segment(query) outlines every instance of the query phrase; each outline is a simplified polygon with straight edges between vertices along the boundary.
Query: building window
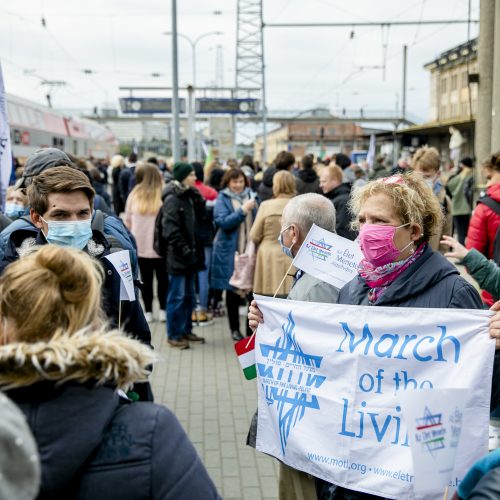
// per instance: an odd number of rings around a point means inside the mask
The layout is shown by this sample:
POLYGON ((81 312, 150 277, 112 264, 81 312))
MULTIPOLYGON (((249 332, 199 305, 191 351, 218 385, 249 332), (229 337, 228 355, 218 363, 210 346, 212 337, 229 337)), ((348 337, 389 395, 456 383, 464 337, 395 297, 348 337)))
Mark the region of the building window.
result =
POLYGON ((450 116, 451 117, 456 117, 458 114, 458 105, 457 103, 453 103, 452 105, 451 103, 450 116))
POLYGON ((445 77, 441 78, 441 86, 440 84, 441 89, 441 93, 446 93, 447 89, 447 79, 448 78, 445 77))
POLYGON ((464 88, 468 87, 468 75, 467 71, 464 71, 462 74, 462 87, 464 88))
POLYGON ((457 76, 456 74, 451 76, 451 89, 452 91, 457 90, 458 86, 458 74, 457 76))
POLYGON ((310 135, 312 136, 316 136, 317 130, 316 128, 311 128, 310 131, 310 135))
POLYGON ((443 120, 447 118, 447 112, 446 114, 447 108, 446 106, 441 106, 440 115, 440 120, 443 120))

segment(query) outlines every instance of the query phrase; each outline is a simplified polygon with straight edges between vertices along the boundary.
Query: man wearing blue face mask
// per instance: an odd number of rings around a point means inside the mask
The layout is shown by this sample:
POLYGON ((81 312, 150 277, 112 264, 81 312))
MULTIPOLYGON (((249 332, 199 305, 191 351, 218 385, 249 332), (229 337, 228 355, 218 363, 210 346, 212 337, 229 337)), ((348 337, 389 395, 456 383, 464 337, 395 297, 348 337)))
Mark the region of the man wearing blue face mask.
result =
MULTIPOLYGON (((111 327, 118 327, 119 316, 121 316, 121 329, 151 346, 151 334, 139 301, 122 301, 120 315, 120 276, 114 267, 105 257, 113 251, 120 249, 118 243, 97 229, 92 229, 91 219, 95 192, 85 174, 69 166, 58 166, 43 172, 34 178, 27 190, 31 222, 39 231, 34 234, 32 229, 19 229, 12 233, 5 251, 4 259, 0 263, 0 272, 13 261, 23 257, 33 246, 51 244, 66 247, 73 247, 84 251, 99 261, 104 269, 104 280, 102 288, 102 307, 111 327)), ((141 395, 141 399, 153 399, 148 386, 141 395)))

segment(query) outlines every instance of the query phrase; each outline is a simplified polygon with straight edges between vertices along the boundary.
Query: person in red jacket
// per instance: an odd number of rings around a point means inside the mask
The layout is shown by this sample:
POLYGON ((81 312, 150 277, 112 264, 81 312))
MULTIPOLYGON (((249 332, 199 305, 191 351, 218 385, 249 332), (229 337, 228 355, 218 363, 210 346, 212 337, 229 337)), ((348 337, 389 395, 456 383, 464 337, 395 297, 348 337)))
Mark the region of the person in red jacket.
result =
MULTIPOLYGON (((500 151, 493 154, 483 163, 482 167, 487 180, 487 185, 486 196, 480 199, 473 213, 470 223, 467 235, 466 244, 467 249, 475 249, 482 253, 490 260, 493 256, 494 243, 497 231, 500 224, 500 151)), ((482 290, 482 298, 484 303, 490 306, 495 302, 494 298, 488 293, 482 290)))

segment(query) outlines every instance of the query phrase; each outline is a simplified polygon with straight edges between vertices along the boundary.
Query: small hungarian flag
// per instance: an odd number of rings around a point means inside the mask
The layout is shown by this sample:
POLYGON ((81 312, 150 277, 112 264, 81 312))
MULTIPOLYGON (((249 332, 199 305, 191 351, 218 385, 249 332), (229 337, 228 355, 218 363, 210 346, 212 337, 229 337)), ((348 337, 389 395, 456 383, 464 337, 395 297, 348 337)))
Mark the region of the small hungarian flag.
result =
POLYGON ((253 334, 250 339, 246 338, 243 339, 234 344, 235 350, 243 370, 244 375, 247 380, 253 379, 257 377, 256 369, 255 352, 255 334, 253 334))

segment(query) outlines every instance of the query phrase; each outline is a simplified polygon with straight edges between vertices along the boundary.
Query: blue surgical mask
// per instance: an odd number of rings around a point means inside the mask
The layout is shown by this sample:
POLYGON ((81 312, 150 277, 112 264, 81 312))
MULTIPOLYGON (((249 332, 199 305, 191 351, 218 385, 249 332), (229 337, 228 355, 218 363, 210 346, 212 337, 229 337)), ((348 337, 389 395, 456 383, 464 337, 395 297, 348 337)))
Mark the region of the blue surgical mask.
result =
POLYGON ((7 216, 11 218, 18 218, 24 213, 25 209, 24 205, 19 203, 11 202, 6 202, 4 211, 7 216))
POLYGON ((289 225, 280 232, 278 239, 279 243, 280 243, 282 252, 289 257, 293 259, 294 257, 291 250, 295 244, 295 242, 294 241, 290 247, 286 247, 283 242, 282 235, 283 233, 291 227, 291 225, 289 225))
POLYGON ((79 221, 46 221, 42 217, 42 219, 48 226, 48 233, 45 237, 49 243, 58 245, 64 247, 72 247, 80 250, 84 248, 92 236, 91 219, 79 221))

